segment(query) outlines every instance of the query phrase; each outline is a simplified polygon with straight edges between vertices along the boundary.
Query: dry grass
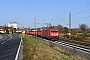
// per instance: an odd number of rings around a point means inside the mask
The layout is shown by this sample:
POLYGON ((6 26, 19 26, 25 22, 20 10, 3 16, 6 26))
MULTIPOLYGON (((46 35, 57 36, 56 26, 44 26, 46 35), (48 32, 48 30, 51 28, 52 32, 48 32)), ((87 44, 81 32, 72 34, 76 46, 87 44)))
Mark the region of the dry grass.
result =
POLYGON ((79 60, 77 58, 65 55, 61 53, 52 47, 51 47, 40 41, 30 37, 26 36, 23 38, 24 44, 24 59, 22 60, 79 60))

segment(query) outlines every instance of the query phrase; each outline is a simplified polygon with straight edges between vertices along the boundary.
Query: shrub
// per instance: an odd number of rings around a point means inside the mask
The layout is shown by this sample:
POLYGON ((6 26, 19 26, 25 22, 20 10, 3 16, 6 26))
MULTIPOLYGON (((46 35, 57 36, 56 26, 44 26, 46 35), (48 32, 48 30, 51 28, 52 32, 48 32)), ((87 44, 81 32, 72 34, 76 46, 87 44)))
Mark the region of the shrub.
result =
POLYGON ((86 32, 82 34, 85 35, 83 36, 88 37, 88 34, 86 32))
POLYGON ((69 35, 66 34, 62 37, 69 38, 69 35))
POLYGON ((75 39, 78 40, 84 40, 85 38, 85 36, 79 36, 75 39))

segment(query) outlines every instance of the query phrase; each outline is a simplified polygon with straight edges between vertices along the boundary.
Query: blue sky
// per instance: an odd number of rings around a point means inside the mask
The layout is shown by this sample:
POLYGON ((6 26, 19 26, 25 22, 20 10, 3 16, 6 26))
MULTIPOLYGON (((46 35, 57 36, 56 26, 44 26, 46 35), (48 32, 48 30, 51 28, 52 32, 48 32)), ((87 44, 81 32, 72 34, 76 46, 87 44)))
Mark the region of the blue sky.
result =
POLYGON ((17 26, 22 27, 28 27, 33 28, 34 26, 34 14, 36 11, 36 22, 37 27, 42 27, 43 23, 43 19, 44 19, 44 23, 51 23, 52 25, 56 25, 60 24, 61 25, 69 27, 68 26, 69 16, 69 12, 71 12, 72 17, 71 15, 72 20, 71 18, 72 22, 72 26, 70 27, 75 28, 76 28, 80 25, 79 24, 83 23, 88 25, 90 28, 90 16, 89 18, 90 14, 90 0, 0 0, 0 25, 4 25, 6 24, 7 26, 8 22, 16 22, 20 25, 17 26), (76 14, 77 13, 79 12, 79 14, 76 14), (76 15, 74 15, 75 13, 76 15))

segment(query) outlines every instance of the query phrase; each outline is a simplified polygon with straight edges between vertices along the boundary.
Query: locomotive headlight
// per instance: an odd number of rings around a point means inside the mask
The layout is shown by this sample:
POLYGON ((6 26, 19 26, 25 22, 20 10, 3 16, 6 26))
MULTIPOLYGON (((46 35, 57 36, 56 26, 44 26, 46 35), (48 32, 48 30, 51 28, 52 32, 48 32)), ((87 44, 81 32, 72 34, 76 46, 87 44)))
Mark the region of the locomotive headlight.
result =
POLYGON ((58 34, 57 35, 58 37, 58 34))

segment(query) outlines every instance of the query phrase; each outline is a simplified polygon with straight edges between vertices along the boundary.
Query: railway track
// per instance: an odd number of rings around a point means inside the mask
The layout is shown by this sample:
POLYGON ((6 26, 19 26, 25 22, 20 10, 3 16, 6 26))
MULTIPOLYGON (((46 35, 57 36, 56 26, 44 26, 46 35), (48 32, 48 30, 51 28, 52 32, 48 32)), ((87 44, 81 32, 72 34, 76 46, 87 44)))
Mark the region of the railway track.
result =
MULTIPOLYGON (((61 39, 57 40, 51 42, 62 45, 67 47, 76 49, 87 53, 90 53, 90 43, 83 42, 71 40, 61 39)), ((44 39, 42 40, 46 40, 48 39, 44 39)), ((47 40, 50 41, 52 40, 47 40)), ((42 38, 41 37, 41 39, 42 39, 42 38)))
POLYGON ((62 41, 66 42, 71 43, 82 46, 89 48, 90 48, 90 43, 79 41, 72 40, 64 39, 60 39, 57 41, 62 41))
POLYGON ((69 53, 69 54, 77 57, 81 59, 82 60, 90 60, 90 43, 82 42, 69 40, 61 39, 53 41, 41 38, 37 38, 43 41, 52 46, 53 46, 57 47, 61 49, 67 53, 69 53))
MULTIPOLYGON (((83 51, 89 53, 90 53, 90 43, 78 41, 65 39, 61 39, 57 40, 53 41, 55 40, 51 41, 55 43, 58 44, 60 44, 64 46, 72 48, 77 49, 81 51, 83 51)), ((44 39, 42 38, 40 39, 46 40, 48 39, 44 39)), ((50 41, 52 40, 48 40, 50 41)))
POLYGON ((78 44, 73 43, 64 41, 55 41, 55 43, 60 44, 64 46, 72 48, 77 49, 81 51, 83 51, 89 53, 90 53, 90 47, 85 46, 78 44))
MULTIPOLYGON (((51 41, 55 43, 58 44, 60 44, 64 46, 72 48, 77 49, 81 51, 83 51, 89 53, 90 53, 90 43, 83 42, 79 41, 72 40, 64 39, 61 39, 57 40, 53 41, 55 40, 51 41)), ((46 40, 48 39, 38 38, 41 39, 46 40)), ((50 41, 52 40, 48 40, 50 41)))

